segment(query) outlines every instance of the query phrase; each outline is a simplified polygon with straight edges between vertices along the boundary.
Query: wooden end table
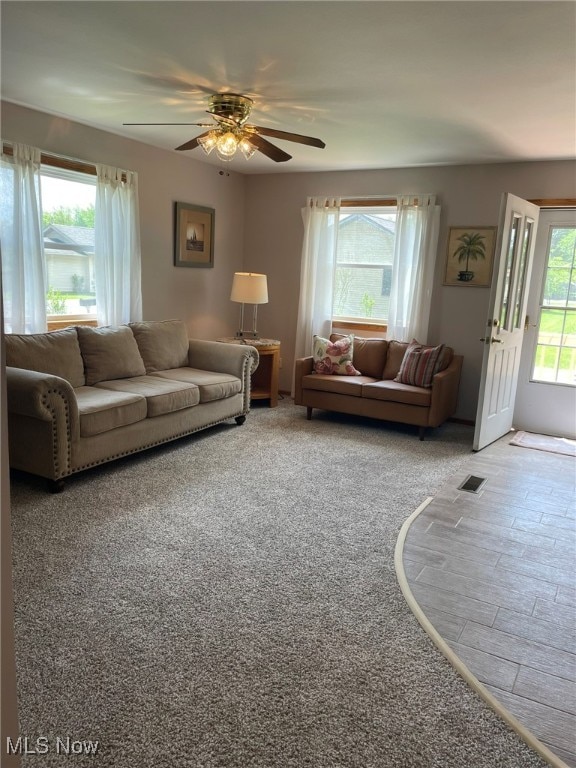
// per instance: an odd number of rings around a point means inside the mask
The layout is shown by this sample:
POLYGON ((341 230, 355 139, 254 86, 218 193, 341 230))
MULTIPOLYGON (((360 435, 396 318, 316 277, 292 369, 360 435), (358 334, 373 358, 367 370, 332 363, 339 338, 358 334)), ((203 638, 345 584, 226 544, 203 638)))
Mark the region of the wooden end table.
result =
POLYGON ((252 375, 251 380, 251 400, 268 399, 270 407, 276 407, 278 403, 278 395, 280 360, 280 353, 281 341, 272 339, 255 339, 230 337, 216 339, 221 342, 246 345, 255 347, 259 354, 259 365, 252 375))

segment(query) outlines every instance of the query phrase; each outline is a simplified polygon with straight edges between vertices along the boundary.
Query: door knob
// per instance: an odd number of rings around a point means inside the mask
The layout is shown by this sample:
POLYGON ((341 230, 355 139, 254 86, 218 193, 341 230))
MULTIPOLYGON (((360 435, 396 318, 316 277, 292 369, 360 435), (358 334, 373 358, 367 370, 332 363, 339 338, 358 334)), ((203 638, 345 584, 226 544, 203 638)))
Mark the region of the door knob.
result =
POLYGON ((487 337, 484 337, 480 338, 480 341, 486 343, 502 343, 504 342, 500 339, 487 337))

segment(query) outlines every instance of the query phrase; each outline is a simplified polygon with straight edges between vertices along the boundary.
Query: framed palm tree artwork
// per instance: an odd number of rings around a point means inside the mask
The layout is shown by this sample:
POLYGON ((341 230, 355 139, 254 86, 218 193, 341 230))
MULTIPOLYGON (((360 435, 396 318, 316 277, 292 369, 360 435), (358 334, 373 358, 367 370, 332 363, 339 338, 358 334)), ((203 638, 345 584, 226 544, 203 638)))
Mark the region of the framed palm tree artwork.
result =
POLYGON ((451 227, 449 230, 444 285, 476 287, 489 287, 491 282, 495 243, 497 227, 451 227))

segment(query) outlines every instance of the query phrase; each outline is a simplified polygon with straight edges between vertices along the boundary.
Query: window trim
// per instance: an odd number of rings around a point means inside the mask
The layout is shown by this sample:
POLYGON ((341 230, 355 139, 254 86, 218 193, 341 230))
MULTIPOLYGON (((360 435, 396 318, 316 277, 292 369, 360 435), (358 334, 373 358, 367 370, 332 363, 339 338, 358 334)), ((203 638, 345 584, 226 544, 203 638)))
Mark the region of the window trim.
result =
POLYGON ((370 323, 362 321, 354 321, 347 319, 341 319, 336 316, 332 316, 332 326, 341 329, 355 331, 362 331, 387 332, 387 324, 379 323, 370 323))

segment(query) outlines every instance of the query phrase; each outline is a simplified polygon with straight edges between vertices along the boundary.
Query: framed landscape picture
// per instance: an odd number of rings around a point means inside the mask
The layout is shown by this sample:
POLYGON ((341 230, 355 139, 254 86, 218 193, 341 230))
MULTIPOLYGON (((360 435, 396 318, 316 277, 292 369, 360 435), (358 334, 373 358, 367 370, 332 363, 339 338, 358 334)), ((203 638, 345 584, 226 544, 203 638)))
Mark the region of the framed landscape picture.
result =
POLYGON ((214 267, 214 220, 215 212, 213 208, 175 202, 175 211, 174 262, 176 267, 209 268, 214 267))
POLYGON ((449 230, 444 285, 478 287, 489 287, 491 282, 497 227, 451 227, 449 230))

